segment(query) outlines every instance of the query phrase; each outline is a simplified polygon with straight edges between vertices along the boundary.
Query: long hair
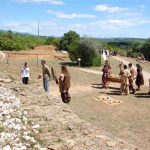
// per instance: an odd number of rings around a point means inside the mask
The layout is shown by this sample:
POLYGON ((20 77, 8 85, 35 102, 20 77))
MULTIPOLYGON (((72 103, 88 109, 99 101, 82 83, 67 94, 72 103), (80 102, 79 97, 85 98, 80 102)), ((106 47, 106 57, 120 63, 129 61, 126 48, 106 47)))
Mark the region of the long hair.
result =
POLYGON ((66 66, 61 66, 61 71, 65 76, 70 77, 70 75, 66 66))
POLYGON ((136 64, 136 66, 137 68, 142 70, 142 67, 138 64, 136 64))
POLYGON ((62 84, 62 80, 60 80, 62 78, 59 78, 59 84, 60 91, 63 91, 64 89, 68 91, 68 89, 69 89, 71 85, 70 80, 71 78, 66 66, 62 66, 61 69, 61 71, 64 75, 64 80, 62 84))

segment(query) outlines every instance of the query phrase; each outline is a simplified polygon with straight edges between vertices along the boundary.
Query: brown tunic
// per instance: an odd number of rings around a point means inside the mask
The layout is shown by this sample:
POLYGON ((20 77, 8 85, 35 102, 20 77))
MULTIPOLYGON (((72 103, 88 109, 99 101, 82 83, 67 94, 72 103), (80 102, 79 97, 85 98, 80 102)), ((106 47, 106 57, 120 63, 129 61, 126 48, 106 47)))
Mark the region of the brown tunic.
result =
POLYGON ((60 92, 68 92, 69 89, 71 85, 70 82, 71 77, 68 75, 66 75, 62 73, 59 78, 59 86, 60 92))
POLYGON ((44 78, 49 78, 50 81, 50 76, 51 78, 49 67, 46 65, 42 66, 43 79, 44 78))

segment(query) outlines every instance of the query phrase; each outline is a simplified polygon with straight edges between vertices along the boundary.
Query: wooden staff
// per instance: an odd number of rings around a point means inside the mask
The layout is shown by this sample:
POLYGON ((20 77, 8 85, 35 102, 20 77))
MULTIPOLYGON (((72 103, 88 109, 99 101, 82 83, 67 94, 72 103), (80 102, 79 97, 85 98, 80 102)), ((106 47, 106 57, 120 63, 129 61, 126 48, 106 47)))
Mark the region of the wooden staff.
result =
POLYGON ((58 83, 58 79, 57 78, 54 70, 52 66, 51 68, 52 76, 56 83, 57 85, 58 83))

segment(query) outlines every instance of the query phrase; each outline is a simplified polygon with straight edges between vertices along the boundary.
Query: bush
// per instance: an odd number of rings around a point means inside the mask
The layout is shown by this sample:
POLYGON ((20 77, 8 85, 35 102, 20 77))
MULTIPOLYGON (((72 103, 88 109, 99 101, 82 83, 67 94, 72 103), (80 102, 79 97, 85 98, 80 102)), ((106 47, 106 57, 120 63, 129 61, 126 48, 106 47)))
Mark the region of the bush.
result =
POLYGON ((101 56, 99 55, 93 59, 93 66, 97 66, 97 67, 101 66, 101 56))
POLYGON ((0 34, 0 49, 3 50, 10 50, 8 51, 17 50, 23 50, 33 48, 36 46, 40 45, 44 45, 47 38, 45 37, 39 37, 31 35, 26 34, 22 34, 16 33, 10 31, 6 32, 1 31, 0 34))
POLYGON ((79 57, 81 60, 81 65, 84 66, 100 66, 101 64, 101 58, 95 45, 89 40, 82 40, 81 42, 77 44, 73 44, 68 47, 68 49, 69 55, 71 60, 75 61, 75 60, 77 61, 79 57))

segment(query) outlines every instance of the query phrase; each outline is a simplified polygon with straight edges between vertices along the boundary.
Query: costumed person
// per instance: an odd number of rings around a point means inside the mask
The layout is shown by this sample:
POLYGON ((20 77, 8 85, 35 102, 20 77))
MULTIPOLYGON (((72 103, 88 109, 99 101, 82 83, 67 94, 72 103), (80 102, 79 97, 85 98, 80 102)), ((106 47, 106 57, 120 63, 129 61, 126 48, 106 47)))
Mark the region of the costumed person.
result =
POLYGON ((105 51, 105 49, 103 49, 102 52, 102 56, 105 62, 106 58, 107 59, 105 51))
POLYGON ((129 78, 131 75, 130 70, 127 69, 127 65, 124 65, 123 67, 123 71, 122 69, 120 73, 121 77, 121 94, 125 93, 125 95, 129 95, 129 78))
POLYGON ((130 71, 131 75, 129 78, 129 89, 132 90, 132 94, 135 94, 135 90, 133 84, 134 78, 135 80, 136 72, 134 68, 133 67, 131 62, 130 64, 129 62, 128 67, 130 71))
POLYGON ((59 78, 59 87, 61 95, 62 100, 64 103, 68 103, 72 100, 71 99, 69 92, 69 89, 71 85, 70 81, 71 77, 66 66, 62 66, 61 69, 61 74, 59 78))
POLYGON ((106 61, 106 62, 102 70, 103 74, 102 75, 102 87, 104 88, 108 88, 108 83, 109 85, 108 78, 110 76, 111 72, 111 68, 109 62, 110 61, 106 61))
POLYGON ((42 69, 43 81, 43 86, 45 91, 48 92, 49 92, 49 82, 51 78, 50 71, 49 67, 47 65, 45 60, 41 60, 42 69))
POLYGON ((106 54, 107 60, 110 56, 110 54, 108 49, 106 49, 106 54))
POLYGON ((24 66, 21 70, 21 75, 23 84, 28 84, 29 76, 29 68, 27 62, 26 63, 25 61, 24 66))
POLYGON ((138 88, 137 89, 139 92, 141 85, 144 85, 144 80, 142 71, 142 67, 138 64, 136 64, 137 69, 137 73, 136 80, 135 82, 138 88))

